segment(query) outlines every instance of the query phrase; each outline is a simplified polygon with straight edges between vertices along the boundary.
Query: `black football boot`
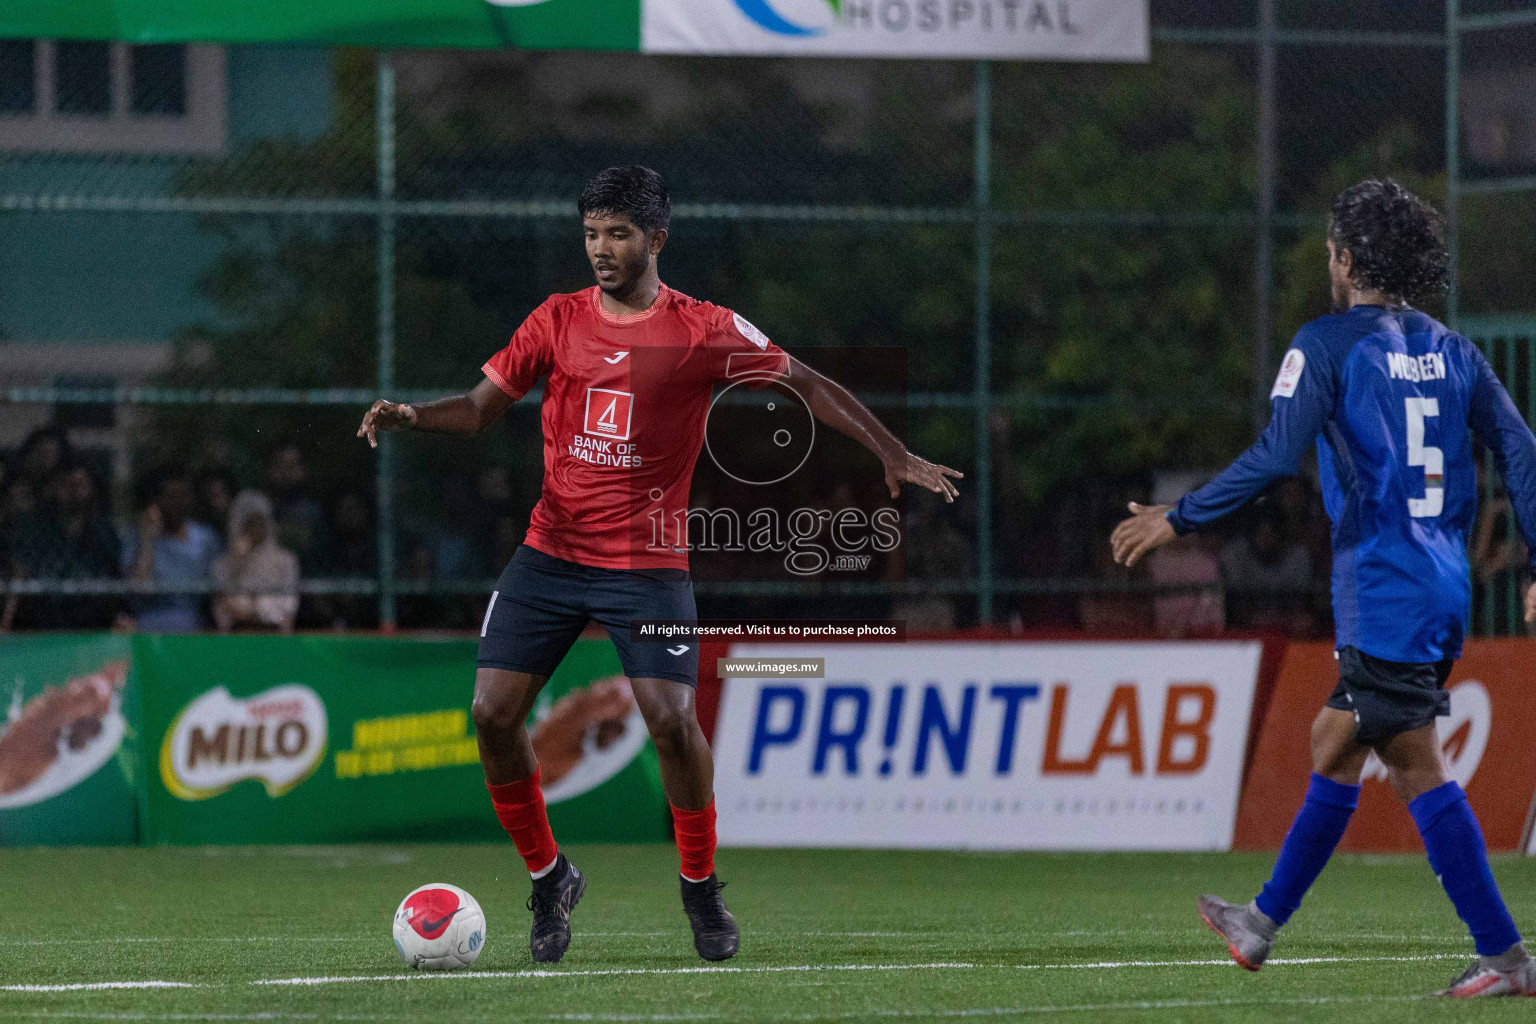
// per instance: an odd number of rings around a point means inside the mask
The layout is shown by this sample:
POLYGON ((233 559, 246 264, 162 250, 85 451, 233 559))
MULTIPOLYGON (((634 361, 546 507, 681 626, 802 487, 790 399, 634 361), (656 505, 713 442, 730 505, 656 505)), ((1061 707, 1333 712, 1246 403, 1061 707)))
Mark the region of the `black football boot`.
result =
POLYGON ((726 906, 721 895, 724 884, 713 874, 701 882, 691 882, 685 878, 681 879, 682 903, 693 931, 695 948, 699 956, 708 961, 723 961, 735 955, 739 947, 739 930, 733 916, 726 906))
POLYGON ((587 879, 561 852, 555 867, 548 875, 533 881, 533 890, 526 907, 534 913, 530 937, 530 949, 535 963, 555 963, 562 959, 570 943, 570 914, 583 895, 587 879))

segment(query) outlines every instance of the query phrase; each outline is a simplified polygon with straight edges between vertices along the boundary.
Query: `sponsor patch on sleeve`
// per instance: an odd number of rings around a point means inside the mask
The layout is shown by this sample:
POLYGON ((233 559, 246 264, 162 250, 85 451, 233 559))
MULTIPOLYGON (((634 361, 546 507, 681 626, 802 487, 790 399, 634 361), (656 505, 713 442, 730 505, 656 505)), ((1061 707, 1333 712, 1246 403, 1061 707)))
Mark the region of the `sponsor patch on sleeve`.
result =
POLYGON ((1299 384, 1307 359, 1301 350, 1292 347, 1287 353, 1283 361, 1271 393, 1271 399, 1278 397, 1293 397, 1299 384))
POLYGON ((735 325, 740 334, 755 345, 761 350, 766 351, 770 342, 767 336, 752 324, 739 314, 733 313, 733 317, 735 325))

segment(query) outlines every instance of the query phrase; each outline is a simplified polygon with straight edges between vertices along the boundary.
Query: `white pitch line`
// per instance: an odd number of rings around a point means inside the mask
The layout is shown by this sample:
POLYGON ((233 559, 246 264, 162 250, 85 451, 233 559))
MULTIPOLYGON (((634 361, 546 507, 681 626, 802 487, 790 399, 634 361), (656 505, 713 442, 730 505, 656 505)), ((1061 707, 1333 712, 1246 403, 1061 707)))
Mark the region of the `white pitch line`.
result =
POLYGON ((119 1013, 99 1012, 44 1011, 6 1015, 13 1018, 46 1019, 74 1019, 116 1021, 282 1021, 296 1020, 365 1021, 389 1020, 394 1018, 371 1016, 320 1015, 313 1013, 291 1013, 271 1011, 241 1014, 229 1013, 169 1013, 123 1012, 119 1013))
MULTIPOLYGON (((1420 995, 1396 996, 1361 995, 1277 998, 1185 1000, 1154 1000, 1096 1003, 924 1010, 875 1008, 832 1014, 772 1014, 755 1018, 762 1021, 801 1022, 862 1019, 938 1019, 993 1018, 1065 1014, 1255 1006, 1314 1006, 1414 1002, 1428 998, 1420 995)), ((12 1014, 7 1016, 40 1019, 77 1019, 111 1021, 381 1021, 416 1019, 395 1016, 267 1012, 245 1014, 149 1013, 97 1013, 65 1011, 12 1014)), ((592 1022, 596 1024, 685 1024, 689 1022, 729 1019, 725 1013, 667 1014, 580 1012, 542 1015, 466 1018, 499 1024, 515 1021, 592 1022)))
POLYGON ((166 937, 106 937, 36 940, 0 940, 0 946, 43 946, 97 944, 115 944, 218 943, 310 942, 324 943, 367 942, 377 939, 376 935, 350 935, 346 936, 265 936, 219 937, 176 936, 166 937))
POLYGON ((848 1012, 834 1015, 816 1014, 771 1016, 763 1019, 785 1021, 819 1021, 831 1019, 906 1018, 955 1018, 1020 1016, 1059 1013, 1072 1013, 1251 1006, 1301 1006, 1364 1003, 1392 1003, 1424 1000, 1422 995, 1380 997, 1368 996, 1337 996, 1243 999, 1129 1001, 1105 1003, 1021 1006, 944 1010, 871 1010, 848 1012))
POLYGON ((189 989, 206 987, 201 984, 152 980, 150 981, 128 981, 60 984, 25 984, 0 986, 0 991, 35 993, 89 991, 132 989, 189 989))
MULTIPOLYGON (((1169 967, 1237 966, 1229 958, 1213 959, 1166 961, 1154 961, 1150 960, 1083 963, 1025 964, 1015 965, 1017 969, 1025 970, 1108 969, 1169 967)), ((1267 960, 1264 966, 1281 965, 1302 965, 1348 963, 1414 962, 1454 959, 1469 959, 1471 954, 1456 953, 1406 956, 1376 956, 1281 958, 1267 960)))
POLYGON ((261 986, 308 986, 364 982, 432 980, 480 980, 585 977, 601 976, 790 973, 830 971, 898 971, 952 969, 971 969, 980 965, 970 963, 926 963, 922 964, 861 964, 746 967, 734 966, 706 966, 682 968, 649 968, 573 970, 568 971, 544 970, 457 973, 437 972, 365 976, 333 976, 254 980, 247 984, 261 986))
MULTIPOLYGON (((1201 959, 1197 960, 1152 960, 1081 962, 1042 964, 981 964, 961 962, 943 962, 908 964, 853 964, 769 966, 706 966, 679 968, 627 968, 621 969, 493 971, 457 973, 441 972, 356 976, 322 976, 251 980, 247 985, 300 987, 373 982, 441 980, 498 980, 594 977, 839 972, 865 972, 978 969, 1059 970, 1204 967, 1235 967, 1229 959, 1201 959)), ((0 991, 38 993, 110 990, 115 989, 176 989, 209 988, 211 984, 162 981, 124 981, 86 983, 0 986, 0 991)), ((1294 966, 1363 963, 1406 963, 1466 959, 1465 953, 1400 956, 1343 956, 1270 959, 1266 966, 1294 966)))

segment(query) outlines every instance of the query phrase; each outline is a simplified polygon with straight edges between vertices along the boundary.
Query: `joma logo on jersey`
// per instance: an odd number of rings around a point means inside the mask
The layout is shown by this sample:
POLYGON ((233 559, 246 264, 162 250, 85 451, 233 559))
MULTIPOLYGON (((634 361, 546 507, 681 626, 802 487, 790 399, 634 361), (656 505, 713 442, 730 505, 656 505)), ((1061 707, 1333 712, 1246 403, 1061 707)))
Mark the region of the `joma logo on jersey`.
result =
POLYGON ((633 394, 597 388, 588 388, 583 432, 589 435, 627 440, 630 434, 633 394))

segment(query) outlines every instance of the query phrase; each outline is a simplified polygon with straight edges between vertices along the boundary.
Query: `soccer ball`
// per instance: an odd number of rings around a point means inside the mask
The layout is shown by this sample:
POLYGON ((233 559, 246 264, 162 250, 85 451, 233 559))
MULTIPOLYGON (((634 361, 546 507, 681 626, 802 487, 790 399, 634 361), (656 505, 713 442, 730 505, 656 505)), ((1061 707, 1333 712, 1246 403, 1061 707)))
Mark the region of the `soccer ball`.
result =
POLYGON ((474 963, 484 946, 486 926, 482 909, 471 895, 458 887, 444 883, 432 883, 412 891, 401 903, 394 917, 393 934, 396 947, 406 964, 420 970, 454 970, 474 963))

